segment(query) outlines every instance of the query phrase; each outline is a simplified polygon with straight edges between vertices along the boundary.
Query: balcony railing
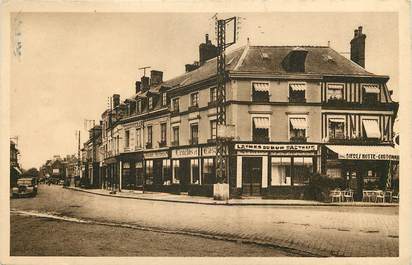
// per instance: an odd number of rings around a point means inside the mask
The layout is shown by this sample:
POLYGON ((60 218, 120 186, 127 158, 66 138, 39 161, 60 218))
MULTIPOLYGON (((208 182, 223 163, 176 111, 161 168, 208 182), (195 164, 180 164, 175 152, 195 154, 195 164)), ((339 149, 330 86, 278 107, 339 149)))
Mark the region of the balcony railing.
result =
POLYGON ((160 148, 165 147, 167 146, 167 142, 165 141, 161 141, 159 142, 158 143, 160 148))
POLYGON ((191 139, 190 138, 189 143, 191 145, 197 145, 198 143, 198 138, 196 137, 191 139))
POLYGON ((307 142, 307 138, 306 137, 298 136, 294 136, 296 137, 291 137, 290 140, 291 142, 296 143, 303 143, 307 142))
POLYGON ((152 147, 152 142, 147 142, 146 145, 146 149, 151 149, 152 147))
POLYGON ((179 141, 172 141, 171 144, 173 146, 179 146, 179 141))

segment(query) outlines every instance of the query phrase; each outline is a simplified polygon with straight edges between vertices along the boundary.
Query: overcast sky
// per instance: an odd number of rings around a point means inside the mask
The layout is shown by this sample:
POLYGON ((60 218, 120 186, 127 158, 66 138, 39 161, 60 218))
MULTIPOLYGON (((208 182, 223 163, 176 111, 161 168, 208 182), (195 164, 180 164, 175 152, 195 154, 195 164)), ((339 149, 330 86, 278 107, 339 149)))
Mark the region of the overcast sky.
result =
MULTIPOLYGON (((95 119, 97 123, 107 104, 107 98, 114 93, 119 93, 122 99, 129 97, 134 93, 134 83, 143 73, 137 69, 143 66, 150 66, 154 69, 163 71, 166 80, 184 73, 184 65, 198 59, 198 46, 204 39, 204 34, 214 35, 213 13, 44 13, 21 13, 18 18, 21 23, 17 30, 21 33, 22 53, 20 57, 12 56, 11 66, 10 111, 11 136, 18 136, 21 155, 21 162, 24 168, 37 167, 56 154, 63 155, 77 153, 75 131, 82 129, 82 142, 86 140, 87 135, 84 129, 84 119, 95 119)), ((366 69, 371 72, 390 76, 389 88, 393 90, 397 100, 398 88, 398 30, 396 13, 241 13, 237 14, 219 14, 221 18, 235 15, 243 17, 238 45, 245 45, 248 36, 252 45, 327 45, 330 40, 331 47, 347 56, 350 49, 349 43, 353 35, 353 30, 362 24, 366 36, 366 69)))

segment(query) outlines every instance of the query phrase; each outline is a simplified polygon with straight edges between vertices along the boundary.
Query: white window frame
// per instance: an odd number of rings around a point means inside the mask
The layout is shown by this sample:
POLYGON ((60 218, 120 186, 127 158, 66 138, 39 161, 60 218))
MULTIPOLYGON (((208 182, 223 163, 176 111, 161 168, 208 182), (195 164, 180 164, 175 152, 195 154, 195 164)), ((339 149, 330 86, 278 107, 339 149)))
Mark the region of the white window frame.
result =
POLYGON ((162 92, 161 99, 162 97, 162 106, 166 106, 167 102, 167 96, 166 92, 162 92))
POLYGON ((190 93, 189 99, 190 103, 189 101, 189 106, 194 107, 192 106, 197 106, 198 108, 199 104, 199 91, 194 92, 190 93), (197 102, 196 100, 197 105, 193 105, 192 102, 193 104, 192 100, 192 96, 195 94, 197 94, 197 102))
POLYGON ((342 86, 341 91, 342 91, 342 95, 341 99, 343 100, 344 98, 344 94, 345 84, 343 83, 327 83, 326 98, 327 102, 328 101, 330 100, 329 95, 329 89, 334 90, 338 90, 336 89, 329 88, 330 85, 337 85, 342 86))
POLYGON ((326 133, 327 139, 330 139, 329 124, 329 120, 332 119, 342 119, 344 124, 344 138, 346 138, 348 137, 347 132, 347 127, 346 120, 344 115, 327 115, 327 135, 326 133))
POLYGON ((153 109, 153 98, 154 97, 150 96, 148 98, 148 109, 151 110, 153 109))
MULTIPOLYGON (((269 120, 269 124, 271 125, 271 116, 270 114, 251 114, 250 127, 250 140, 253 141, 253 119, 256 118, 268 118, 269 120)), ((268 134, 269 142, 271 141, 271 126, 270 127, 268 130, 268 134)))
POLYGON ((199 158, 191 158, 190 161, 190 184, 195 185, 200 185, 202 184, 201 169, 201 162, 199 158), (199 173, 198 171, 199 177, 199 182, 198 184, 194 183, 193 182, 193 175, 192 164, 192 160, 198 161, 197 162, 198 169, 199 173))
POLYGON ((172 111, 177 111, 175 108, 174 101, 177 100, 178 102, 178 107, 180 110, 180 97, 175 97, 171 99, 171 107, 172 111))
POLYGON ((287 86, 288 98, 290 102, 290 85, 295 84, 304 84, 306 88, 305 91, 305 100, 307 100, 307 91, 308 87, 307 82, 303 81, 289 81, 287 86))
POLYGON ((180 145, 180 125, 174 125, 172 126, 171 135, 171 142, 174 142, 175 141, 174 134, 174 129, 177 128, 178 128, 178 141, 180 145))
POLYGON ((288 138, 289 142, 291 139, 290 128, 291 118, 304 118, 306 121, 307 126, 305 130, 305 135, 306 139, 308 139, 308 135, 309 123, 308 115, 298 114, 288 114, 288 138))
POLYGON ((142 133, 143 129, 140 127, 138 128, 136 128, 136 148, 142 148, 142 138, 143 134, 142 133), (140 133, 140 135, 138 135, 138 130, 140 133))

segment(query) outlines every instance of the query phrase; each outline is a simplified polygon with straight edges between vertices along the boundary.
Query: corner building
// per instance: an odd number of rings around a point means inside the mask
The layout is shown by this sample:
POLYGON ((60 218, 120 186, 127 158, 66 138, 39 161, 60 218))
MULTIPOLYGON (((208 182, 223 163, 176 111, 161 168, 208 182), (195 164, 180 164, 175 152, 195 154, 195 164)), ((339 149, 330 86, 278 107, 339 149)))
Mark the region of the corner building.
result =
MULTIPOLYGON (((302 198, 305 187, 309 182, 309 176, 314 173, 326 174, 331 178, 342 178, 359 196, 372 180, 377 186, 385 183, 388 170, 397 165, 399 157, 392 145, 393 125, 398 107, 397 103, 392 101, 390 92, 386 86, 389 77, 372 74, 359 65, 364 61, 364 54, 357 55, 357 61, 351 61, 329 47, 319 46, 246 46, 226 54, 227 83, 226 100, 227 124, 232 125, 234 137, 229 147, 229 184, 231 197, 260 196, 270 198, 302 198)), ((118 132, 117 177, 111 177, 123 189, 143 188, 148 190, 206 196, 213 196, 213 185, 216 181, 215 171, 216 107, 216 61, 212 48, 211 53, 198 63, 187 65, 185 74, 164 82, 160 71, 151 71, 151 77, 144 77, 136 83, 135 95, 124 101, 124 114, 116 123, 122 127, 118 132)), ((352 45, 364 45, 365 39, 354 41, 352 45)), ((356 30, 354 40, 362 35, 361 28, 356 30)), ((358 53, 365 49, 352 49, 358 53)), ((203 47, 212 44, 207 40, 203 47)))

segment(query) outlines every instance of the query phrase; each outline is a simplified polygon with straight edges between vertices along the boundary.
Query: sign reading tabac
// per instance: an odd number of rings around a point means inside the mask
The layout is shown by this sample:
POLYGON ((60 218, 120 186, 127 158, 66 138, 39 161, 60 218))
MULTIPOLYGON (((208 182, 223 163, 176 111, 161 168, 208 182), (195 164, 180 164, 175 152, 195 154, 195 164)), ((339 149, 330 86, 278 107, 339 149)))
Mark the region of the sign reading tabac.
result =
POLYGON ((236 150, 243 150, 262 151, 316 151, 317 149, 317 145, 313 144, 236 144, 235 147, 236 150))

